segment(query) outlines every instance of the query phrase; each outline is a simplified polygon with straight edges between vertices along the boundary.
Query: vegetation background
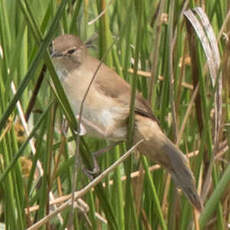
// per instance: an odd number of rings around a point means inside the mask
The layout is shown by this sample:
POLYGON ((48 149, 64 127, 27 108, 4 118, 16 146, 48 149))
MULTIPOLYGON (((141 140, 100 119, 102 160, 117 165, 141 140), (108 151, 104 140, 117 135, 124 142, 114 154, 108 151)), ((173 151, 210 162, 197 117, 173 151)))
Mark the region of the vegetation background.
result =
MULTIPOLYGON (((204 208, 201 214, 194 211, 185 197, 177 191, 166 172, 141 156, 133 154, 108 175, 93 189, 88 189, 76 204, 73 222, 75 229, 214 229, 222 230, 230 228, 230 108, 230 64, 229 60, 230 50, 230 1, 155 0, 125 0, 90 0, 39 0, 0 0, 0 223, 0 229, 36 229, 30 227, 56 209, 68 198, 72 190, 74 169, 75 137, 70 131, 65 133, 62 124, 64 113, 72 129, 76 124, 52 65, 48 52, 48 47, 53 38, 60 34, 67 33, 75 34, 92 46, 90 52, 115 70, 143 94, 151 103, 155 116, 159 119, 162 129, 180 148, 190 159, 190 164, 196 178, 198 190, 204 202, 204 208)), ((91 158, 90 152, 94 152, 109 144, 104 141, 85 137, 80 140, 80 153, 86 167, 91 158)), ((71 208, 67 208, 47 221, 43 221, 41 229, 65 229, 72 215, 71 208)), ((127 150, 124 143, 99 158, 101 171, 107 168, 127 150)), ((76 181, 76 190, 84 189, 90 182, 82 171, 82 167, 78 167, 76 181)))

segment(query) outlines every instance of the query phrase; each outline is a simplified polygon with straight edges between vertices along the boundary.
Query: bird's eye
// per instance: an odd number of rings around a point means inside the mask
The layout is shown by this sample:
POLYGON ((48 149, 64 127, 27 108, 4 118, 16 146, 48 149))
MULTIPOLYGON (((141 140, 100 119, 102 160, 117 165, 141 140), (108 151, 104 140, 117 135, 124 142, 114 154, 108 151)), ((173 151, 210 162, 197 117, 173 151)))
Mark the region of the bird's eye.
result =
POLYGON ((72 48, 68 50, 67 53, 67 54, 71 55, 72 54, 76 51, 76 48, 72 48))

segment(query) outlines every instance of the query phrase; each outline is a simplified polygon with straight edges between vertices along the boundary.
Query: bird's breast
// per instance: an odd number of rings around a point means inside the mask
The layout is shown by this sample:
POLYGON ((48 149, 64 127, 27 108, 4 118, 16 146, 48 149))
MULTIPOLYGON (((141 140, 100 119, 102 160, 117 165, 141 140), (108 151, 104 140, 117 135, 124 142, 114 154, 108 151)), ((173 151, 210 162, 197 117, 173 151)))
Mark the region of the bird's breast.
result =
MULTIPOLYGON (((88 92, 83 105, 83 118, 82 122, 88 134, 95 137, 103 138, 116 141, 125 139, 127 132, 127 126, 126 122, 129 112, 129 107, 122 105, 117 101, 113 98, 109 96, 104 94, 97 89, 93 83, 88 92)), ((79 115, 82 101, 85 96, 87 90, 91 80, 88 76, 79 78, 75 76, 65 77, 62 82, 66 94, 69 100, 73 110, 76 116, 79 115)), ((78 72, 81 77, 82 73, 78 72)))

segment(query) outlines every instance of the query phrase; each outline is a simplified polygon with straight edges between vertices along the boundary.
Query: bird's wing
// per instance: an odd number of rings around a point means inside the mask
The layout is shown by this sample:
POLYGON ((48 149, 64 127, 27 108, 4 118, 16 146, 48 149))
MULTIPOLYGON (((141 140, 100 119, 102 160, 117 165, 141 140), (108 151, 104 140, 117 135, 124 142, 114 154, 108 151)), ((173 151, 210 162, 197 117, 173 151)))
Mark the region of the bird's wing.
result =
MULTIPOLYGON (((131 92, 131 88, 129 84, 114 71, 102 63, 101 67, 98 72, 97 76, 95 80, 95 86, 99 91, 107 96, 114 98, 116 100, 124 106, 125 106, 129 107, 130 103, 131 92)), ((149 118, 153 120, 158 122, 153 113, 149 104, 145 98, 139 93, 137 93, 136 96, 135 109, 135 113, 136 113, 149 118)))

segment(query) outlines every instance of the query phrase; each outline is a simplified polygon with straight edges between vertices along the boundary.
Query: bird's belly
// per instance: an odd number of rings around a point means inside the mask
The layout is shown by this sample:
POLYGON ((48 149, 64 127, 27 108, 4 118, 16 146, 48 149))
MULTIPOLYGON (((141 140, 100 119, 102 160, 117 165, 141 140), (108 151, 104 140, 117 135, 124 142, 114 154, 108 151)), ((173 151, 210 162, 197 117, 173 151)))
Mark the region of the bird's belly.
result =
POLYGON ((101 110, 97 109, 93 109, 89 108, 86 106, 83 110, 83 115, 82 124, 85 128, 87 132, 90 136, 106 139, 114 141, 124 140, 126 138, 127 132, 127 127, 126 120, 122 119, 120 112, 118 108, 105 108, 101 110))

